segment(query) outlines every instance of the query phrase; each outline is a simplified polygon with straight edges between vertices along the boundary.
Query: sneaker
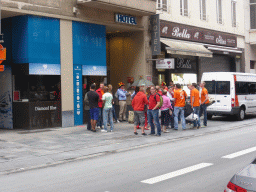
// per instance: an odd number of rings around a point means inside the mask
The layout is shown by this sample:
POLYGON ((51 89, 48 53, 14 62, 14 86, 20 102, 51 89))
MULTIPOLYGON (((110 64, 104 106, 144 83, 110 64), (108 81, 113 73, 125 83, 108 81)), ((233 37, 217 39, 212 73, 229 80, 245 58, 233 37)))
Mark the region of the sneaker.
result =
POLYGON ((143 137, 144 136, 148 135, 146 133, 142 133, 143 137))
POLYGON ((178 131, 178 129, 173 128, 173 130, 178 131))
POLYGON ((170 132, 166 130, 164 131, 162 132, 164 133, 168 133, 170 132))
POLYGON ((106 132, 104 133, 108 132, 104 129, 102 130, 100 131, 102 132, 106 132))
POLYGON ((109 122, 107 125, 108 126, 110 126, 109 122))
POLYGON ((93 129, 90 131, 95 132, 96 132, 95 128, 93 131, 93 129))
POLYGON ((136 135, 138 135, 138 133, 136 132, 133 133, 136 135))
POLYGON ((202 125, 201 128, 204 128, 208 126, 202 125))
POLYGON ((151 133, 148 135, 153 136, 156 134, 151 133))
POLYGON ((200 129, 201 127, 202 126, 198 126, 197 129, 200 129))
POLYGON ((112 132, 113 132, 113 130, 109 131, 112 132))
POLYGON ((118 120, 115 122, 120 123, 120 121, 118 120))
POLYGON ((144 129, 146 130, 150 130, 146 127, 144 129))
POLYGON ((159 134, 155 134, 155 136, 160 137, 162 135, 159 134))

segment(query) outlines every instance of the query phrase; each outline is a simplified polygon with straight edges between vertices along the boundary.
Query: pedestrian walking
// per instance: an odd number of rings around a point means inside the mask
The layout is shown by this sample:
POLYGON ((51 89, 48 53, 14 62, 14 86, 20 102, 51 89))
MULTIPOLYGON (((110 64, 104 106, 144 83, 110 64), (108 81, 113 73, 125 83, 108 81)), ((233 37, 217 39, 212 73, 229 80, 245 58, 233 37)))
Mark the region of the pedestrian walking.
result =
POLYGON ((207 125, 207 107, 209 103, 208 91, 205 87, 205 82, 203 82, 200 84, 201 90, 201 98, 200 113, 200 118, 203 114, 204 115, 203 124, 201 127, 206 127, 207 125))
POLYGON ((160 96, 156 93, 156 89, 155 86, 152 86, 150 89, 151 94, 149 98, 149 103, 147 115, 148 115, 148 121, 151 127, 151 131, 150 135, 162 136, 161 135, 161 127, 159 121, 159 112, 160 100, 160 96), (155 124, 157 128, 157 134, 155 134, 155 124), (154 123, 153 121, 154 119, 154 123))
POLYGON ((170 100, 172 107, 172 115, 170 115, 170 124, 172 129, 174 129, 174 116, 173 112, 174 106, 174 87, 172 86, 170 86, 168 87, 167 96, 170 100))
POLYGON ((186 130, 186 124, 184 115, 184 111, 185 101, 187 97, 187 95, 185 91, 181 89, 181 85, 180 84, 176 84, 176 90, 174 92, 174 124, 174 130, 178 130, 178 118, 180 117, 182 124, 182 129, 185 130, 186 130))
POLYGON ((170 111, 172 111, 172 107, 169 97, 167 97, 167 91, 165 90, 163 90, 163 96, 162 94, 163 102, 161 109, 160 107, 161 113, 161 122, 162 130, 164 133, 168 133, 167 128, 169 124, 170 120, 170 111))
POLYGON ((148 105, 149 103, 147 99, 147 97, 145 93, 145 89, 144 87, 140 87, 139 91, 135 96, 132 101, 132 106, 134 110, 134 134, 137 135, 137 129, 138 123, 142 131, 142 135, 146 135, 145 130, 144 132, 145 116, 144 111, 145 105, 148 105))
POLYGON ((98 93, 99 97, 99 117, 97 123, 97 127, 100 129, 102 129, 103 119, 102 115, 103 113, 103 104, 102 97, 104 93, 104 82, 101 82, 100 84, 100 88, 95 91, 98 93))
POLYGON ((102 98, 103 102, 103 119, 104 129, 100 131, 103 132, 107 132, 107 124, 109 120, 110 126, 110 131, 113 132, 113 115, 112 111, 113 95, 109 92, 109 88, 108 87, 104 87, 104 93, 102 98))
POLYGON ((112 95, 113 97, 112 110, 112 114, 115 121, 113 122, 118 123, 119 123, 119 119, 118 121, 115 110, 116 106, 117 98, 114 96, 113 91, 113 86, 110 84, 108 85, 109 91, 112 95))
POLYGON ((200 129, 200 120, 199 116, 200 110, 200 101, 199 92, 196 87, 197 87, 197 84, 195 83, 191 83, 193 84, 189 87, 191 91, 190 94, 190 100, 191 106, 193 110, 194 114, 198 115, 198 119, 193 122, 194 126, 194 127, 192 128, 197 129, 195 128, 200 129))
POLYGON ((125 121, 127 120, 126 115, 127 105, 126 101, 127 97, 125 97, 131 93, 128 93, 125 89, 125 84, 121 82, 120 84, 119 82, 119 89, 118 89, 116 94, 118 98, 119 102, 120 109, 119 112, 119 120, 120 122, 125 121))
POLYGON ((97 85, 93 84, 90 86, 90 90, 87 94, 88 99, 89 103, 90 110, 91 124, 91 130, 92 132, 96 132, 96 123, 98 119, 99 115, 99 103, 98 105, 100 98, 99 100, 99 96, 98 94, 95 90, 97 85))

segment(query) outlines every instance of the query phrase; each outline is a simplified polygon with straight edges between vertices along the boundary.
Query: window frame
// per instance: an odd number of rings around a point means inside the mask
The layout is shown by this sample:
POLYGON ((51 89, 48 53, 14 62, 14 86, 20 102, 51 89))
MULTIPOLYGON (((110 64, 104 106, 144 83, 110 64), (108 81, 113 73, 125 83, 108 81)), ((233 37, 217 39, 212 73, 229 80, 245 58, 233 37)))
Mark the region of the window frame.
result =
POLYGON ((188 4, 188 0, 180 0, 180 15, 188 17, 189 15, 188 9, 189 10, 188 4), (185 3, 186 1, 186 5, 187 9, 185 9, 185 3))
POLYGON ((206 9, 207 5, 206 7, 207 1, 208 0, 200 0, 199 2, 200 4, 200 19, 204 21, 208 20, 207 19, 207 7, 206 9), (204 1, 204 3, 205 7, 203 7, 203 1, 204 1), (205 16, 204 13, 204 9, 205 11, 205 16))
POLYGON ((237 27, 237 1, 235 0, 231 0, 231 15, 232 23, 232 27, 237 27))
POLYGON ((165 0, 166 2, 166 4, 163 3, 164 0, 158 0, 157 1, 157 9, 160 9, 161 11, 168 12, 168 0, 165 0))
POLYGON ((223 0, 216 0, 217 14, 217 23, 222 24, 223 24, 223 9, 222 6, 223 8, 222 3, 223 5, 222 1, 223 0), (221 16, 220 14, 221 11, 221 16))
MULTIPOLYGON (((254 24, 254 28, 252 28, 252 19, 251 19, 251 8, 253 5, 256 6, 256 2, 255 3, 251 3, 251 1, 249 0, 249 6, 250 6, 250 29, 255 30, 256 29, 256 23, 254 24)), ((255 21, 256 22, 256 18, 254 19, 255 21)), ((256 8, 256 7, 255 8, 256 8)), ((256 9, 255 9, 256 10, 256 9)), ((256 12, 256 11, 255 12, 256 12)))

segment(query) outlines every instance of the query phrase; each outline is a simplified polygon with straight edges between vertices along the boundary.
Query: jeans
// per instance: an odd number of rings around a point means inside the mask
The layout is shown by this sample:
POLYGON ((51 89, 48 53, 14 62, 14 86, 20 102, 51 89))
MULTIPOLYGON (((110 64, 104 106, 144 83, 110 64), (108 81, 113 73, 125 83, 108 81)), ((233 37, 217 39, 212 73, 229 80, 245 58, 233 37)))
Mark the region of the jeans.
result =
POLYGON ((112 108, 106 108, 108 109, 103 109, 103 118, 104 128, 107 132, 107 124, 108 120, 110 123, 110 127, 112 131, 113 129, 113 117, 112 108))
POLYGON ((160 135, 161 135, 161 127, 159 121, 159 109, 155 110, 149 110, 147 111, 148 121, 149 125, 150 123, 151 129, 151 134, 155 134, 155 128, 154 124, 155 124, 157 128, 157 134, 160 135), (154 119, 154 123, 153 122, 154 119))
POLYGON ((87 122, 88 120, 87 125, 87 130, 91 130, 91 118, 89 110, 86 110, 87 116, 87 122))
POLYGON ((116 122, 117 120, 115 109, 115 105, 113 105, 112 109, 112 113, 113 117, 115 120, 116 122))
POLYGON ((201 106, 200 104, 200 118, 203 114, 204 115, 204 119, 203 122, 204 126, 207 126, 207 105, 206 104, 202 104, 201 106))
POLYGON ((97 124, 97 127, 98 125, 101 129, 102 127, 102 121, 103 119, 102 118, 103 108, 99 108, 99 114, 97 124))
POLYGON ((174 107, 174 129, 178 130, 178 119, 179 115, 182 122, 182 129, 186 129, 186 124, 184 114, 184 107, 174 107))
POLYGON ((192 123, 194 123, 194 127, 200 126, 200 116, 199 116, 200 111, 200 107, 199 106, 197 107, 193 107, 194 113, 195 114, 197 114, 198 116, 198 120, 196 120, 192 123))

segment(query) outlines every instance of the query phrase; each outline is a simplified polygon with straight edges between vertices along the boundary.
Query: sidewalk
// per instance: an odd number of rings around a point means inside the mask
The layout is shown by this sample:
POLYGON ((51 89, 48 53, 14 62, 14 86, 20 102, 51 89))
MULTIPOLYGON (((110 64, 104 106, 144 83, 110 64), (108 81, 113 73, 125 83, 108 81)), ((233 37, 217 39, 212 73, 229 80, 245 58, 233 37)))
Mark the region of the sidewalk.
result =
MULTIPOLYGON (((99 131, 95 133, 86 130, 86 126, 82 126, 63 128, 32 130, 0 130, 0 174, 10 173, 54 165, 71 161, 82 159, 124 151, 130 150, 141 147, 149 146, 186 138, 195 137, 203 135, 242 127, 248 125, 256 124, 256 118, 253 118, 242 121, 243 122, 217 119, 208 122, 208 127, 197 130, 192 130, 182 131, 179 124, 179 131, 175 131, 170 129, 170 133, 162 133, 162 137, 148 136, 141 136, 141 130, 137 130, 139 134, 137 136, 133 134, 133 124, 121 123, 115 124, 114 132, 102 133, 99 131)), ((147 135, 151 131, 146 131, 147 135)))

